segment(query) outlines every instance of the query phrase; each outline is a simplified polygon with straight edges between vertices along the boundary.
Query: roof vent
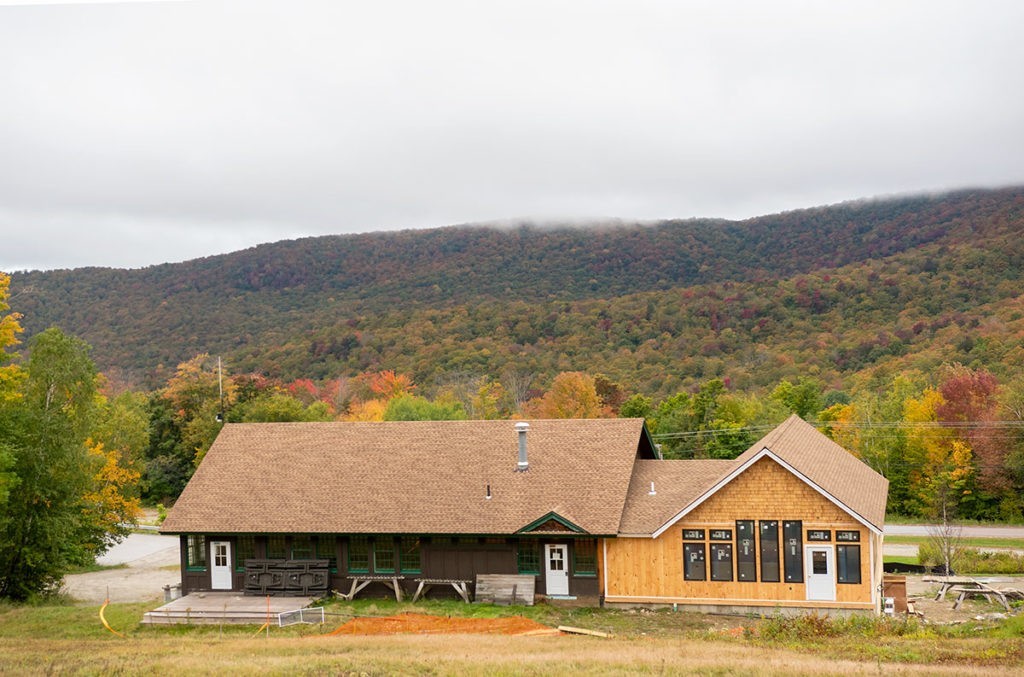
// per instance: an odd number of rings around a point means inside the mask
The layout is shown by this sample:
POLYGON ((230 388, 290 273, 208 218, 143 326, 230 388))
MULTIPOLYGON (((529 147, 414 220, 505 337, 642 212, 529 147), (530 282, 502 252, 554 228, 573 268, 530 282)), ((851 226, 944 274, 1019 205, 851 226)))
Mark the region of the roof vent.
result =
POLYGON ((486 488, 486 492, 485 499, 487 500, 492 500, 491 485, 487 483, 486 488))
POLYGON ((647 494, 651 496, 656 496, 655 483, 651 480, 650 486, 650 490, 647 494))
POLYGON ((527 432, 529 428, 529 424, 525 422, 519 422, 515 424, 515 429, 518 434, 519 447, 518 448, 518 455, 517 472, 522 472, 528 470, 529 465, 527 455, 527 432))

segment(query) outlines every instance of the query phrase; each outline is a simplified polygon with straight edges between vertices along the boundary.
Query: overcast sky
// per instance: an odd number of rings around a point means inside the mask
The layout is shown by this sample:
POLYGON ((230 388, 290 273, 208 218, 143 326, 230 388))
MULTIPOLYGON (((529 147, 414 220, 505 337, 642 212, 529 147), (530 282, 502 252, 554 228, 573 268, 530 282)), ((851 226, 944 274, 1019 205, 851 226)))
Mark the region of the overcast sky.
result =
POLYGON ((138 267, 232 251, 260 243, 311 235, 441 226, 479 221, 745 217, 878 195, 1024 183, 1024 2, 964 1, 650 2, 540 1, 206 2, 41 4, 0 2, 0 271, 91 266, 138 267))

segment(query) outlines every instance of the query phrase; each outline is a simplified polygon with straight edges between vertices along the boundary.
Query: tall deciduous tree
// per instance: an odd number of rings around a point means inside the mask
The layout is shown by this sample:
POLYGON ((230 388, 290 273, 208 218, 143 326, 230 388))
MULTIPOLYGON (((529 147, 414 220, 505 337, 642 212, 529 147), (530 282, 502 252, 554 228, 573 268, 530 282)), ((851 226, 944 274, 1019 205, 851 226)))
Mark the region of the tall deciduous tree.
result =
POLYGON ((970 485, 974 471, 970 447, 947 429, 935 426, 939 419, 936 412, 946 404, 939 391, 930 388, 925 390, 921 397, 908 399, 905 405, 905 421, 918 425, 909 429, 907 433, 907 457, 913 469, 910 479, 916 494, 921 503, 921 513, 930 518, 938 518, 955 516, 962 501, 970 492, 970 485))
POLYGON ((233 382, 207 354, 201 354, 179 365, 161 395, 170 404, 173 420, 180 431, 181 447, 180 453, 187 456, 198 465, 218 434, 223 423, 221 415, 235 402, 235 387, 233 382))
MULTIPOLYGON (((3 407, 11 404, 20 397, 19 385, 24 375, 16 365, 6 364, 12 356, 6 350, 18 343, 17 335, 22 331, 16 313, 4 314, 9 308, 7 303, 10 277, 0 271, 0 415, 2 415, 3 407)), ((0 515, 4 514, 7 500, 11 490, 17 481, 16 475, 10 470, 14 463, 14 449, 10 441, 0 434, 0 515)), ((0 417, 0 423, 4 422, 0 417)))
POLYGON ((555 378, 549 391, 541 397, 530 401, 523 408, 526 415, 538 418, 597 418, 603 415, 603 404, 597 392, 594 378, 582 372, 562 372, 555 378))
POLYGON ((55 590, 68 565, 88 562, 103 548, 102 537, 106 526, 85 517, 86 494, 94 489, 94 478, 86 444, 96 403, 97 372, 89 357, 86 343, 50 328, 32 339, 21 397, 0 409, 0 427, 6 444, 14 453, 13 471, 18 479, 18 490, 9 497, 6 509, 0 517, 0 596, 23 600, 34 594, 55 590))

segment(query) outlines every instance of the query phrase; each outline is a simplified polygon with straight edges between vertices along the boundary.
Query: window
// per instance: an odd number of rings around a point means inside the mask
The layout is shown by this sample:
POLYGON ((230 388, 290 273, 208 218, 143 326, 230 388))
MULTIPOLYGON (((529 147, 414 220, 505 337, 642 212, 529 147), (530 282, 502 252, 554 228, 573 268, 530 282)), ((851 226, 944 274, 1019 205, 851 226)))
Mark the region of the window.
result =
POLYGON ((808 530, 807 535, 807 540, 813 542, 826 542, 831 541, 831 530, 808 530))
POLYGON ((737 577, 738 581, 756 581, 756 546, 753 520, 738 520, 736 524, 737 539, 736 544, 737 577))
POLYGON ((187 545, 186 568, 193 570, 206 570, 206 545, 205 536, 201 535, 187 535, 187 545))
POLYGON ((334 535, 326 535, 322 534, 317 536, 316 543, 316 555, 317 559, 328 560, 328 566, 331 572, 337 572, 337 558, 336 539, 334 535))
POLYGON ((228 567, 229 565, 229 543, 222 541, 215 541, 212 543, 213 557, 213 566, 218 569, 228 567))
POLYGON ((369 558, 370 546, 368 538, 364 536, 353 536, 349 538, 347 552, 347 568, 349 572, 356 573, 369 573, 369 558))
POLYGON ((683 540, 694 540, 703 541, 705 533, 703 529, 684 529, 682 533, 683 540))
POLYGON ((518 554, 518 572, 521 574, 540 574, 540 552, 539 541, 523 539, 519 541, 518 554))
POLYGON ((712 560, 711 565, 711 580, 716 581, 733 581, 732 554, 733 552, 731 543, 711 543, 710 548, 711 556, 712 560))
POLYGON ((255 537, 252 535, 240 535, 236 537, 235 550, 235 567, 237 571, 244 571, 245 565, 245 560, 255 558, 255 537))
POLYGON ((267 559, 286 559, 287 553, 285 539, 284 535, 271 535, 267 537, 266 555, 267 559))
POLYGON ((701 543, 684 543, 684 580, 701 581, 706 580, 705 553, 705 544, 701 543))
POLYGON ((406 573, 417 574, 421 573, 421 565, 420 542, 417 537, 403 536, 400 540, 400 565, 402 573, 406 573))
POLYGON ((837 545, 837 555, 838 583, 849 584, 859 584, 861 581, 860 558, 860 545, 837 545))
POLYGON ((575 575, 580 576, 596 576, 597 570, 597 554, 596 539, 577 539, 573 545, 573 570, 575 575))
POLYGON ((312 538, 306 535, 292 537, 291 550, 291 559, 296 560, 305 560, 314 558, 314 546, 312 538))
POLYGON ((374 571, 382 573, 395 573, 396 557, 395 543, 393 537, 378 537, 374 544, 374 571))
POLYGON ((784 521, 783 526, 784 572, 786 583, 798 583, 803 582, 802 522, 800 521, 784 521))
POLYGON ((860 532, 855 530, 836 530, 836 542, 860 542, 860 532))
POLYGON ((777 520, 763 520, 759 523, 760 529, 761 582, 779 582, 779 532, 777 520))

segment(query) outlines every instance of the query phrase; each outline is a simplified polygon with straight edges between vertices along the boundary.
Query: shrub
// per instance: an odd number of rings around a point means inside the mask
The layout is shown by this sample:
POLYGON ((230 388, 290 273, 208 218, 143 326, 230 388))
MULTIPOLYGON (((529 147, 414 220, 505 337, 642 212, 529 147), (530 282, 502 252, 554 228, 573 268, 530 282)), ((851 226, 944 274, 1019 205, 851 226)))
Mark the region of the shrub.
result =
MULTIPOLYGON (((962 547, 957 549, 953 558, 952 567, 957 573, 968 574, 1017 574, 1024 573, 1024 555, 1008 550, 982 550, 970 547, 962 547)), ((919 563, 925 566, 938 566, 942 564, 942 559, 937 547, 930 542, 919 546, 919 563)))
POLYGON ((857 615, 838 617, 832 617, 812 613, 795 616, 778 614, 766 619, 758 629, 759 634, 766 639, 788 641, 801 640, 809 640, 827 637, 850 636, 875 638, 884 637, 900 637, 913 634, 920 629, 916 619, 911 619, 857 615))

